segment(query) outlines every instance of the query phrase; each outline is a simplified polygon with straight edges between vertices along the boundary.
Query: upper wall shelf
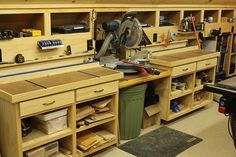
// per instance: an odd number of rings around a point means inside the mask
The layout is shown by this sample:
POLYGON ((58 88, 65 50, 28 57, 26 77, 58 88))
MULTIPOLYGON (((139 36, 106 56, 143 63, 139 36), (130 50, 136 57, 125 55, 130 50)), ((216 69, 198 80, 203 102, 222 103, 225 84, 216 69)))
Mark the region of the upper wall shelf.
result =
POLYGON ((141 23, 142 24, 148 24, 148 25, 156 27, 156 11, 138 11, 137 18, 141 23))
POLYGON ((160 19, 159 17, 160 22, 159 26, 161 27, 164 26, 168 26, 179 25, 180 23, 180 11, 160 11, 160 19))
POLYGON ((194 18, 195 16, 195 23, 197 23, 203 21, 203 19, 201 19, 201 10, 185 10, 184 13, 184 18, 190 16, 191 13, 194 18))
POLYGON ((234 17, 234 10, 222 10, 221 15, 221 17, 225 17, 232 18, 234 17))
MULTIPOLYGON (((90 24, 90 12, 75 12, 71 13, 70 12, 66 13, 51 13, 51 19, 52 35, 55 31, 53 28, 57 28, 63 26, 71 26, 71 25, 75 27, 75 28, 79 30, 81 26, 82 28, 84 24, 87 25, 86 30, 81 32, 89 32, 90 24)), ((55 32, 57 33, 62 31, 57 31, 55 32)), ((66 34, 67 32, 63 33, 61 34, 66 34)))
POLYGON ((205 10, 204 13, 204 21, 208 21, 210 23, 215 23, 219 22, 219 10, 205 10), (209 21, 210 19, 208 18, 211 18, 211 16, 213 21, 209 21))
POLYGON ((112 12, 112 11, 110 12, 97 12, 97 23, 98 25, 102 25, 103 22, 110 21, 118 19, 121 19, 123 15, 125 12, 119 12, 121 11, 117 12, 112 12))
POLYGON ((44 34, 44 14, 42 13, 23 13, 21 14, 0 14, 0 21, 2 21, 0 24, 0 31, 11 30, 15 32, 13 33, 18 33, 22 32, 22 29, 34 29, 41 30, 43 36, 44 34))
POLYGON ((221 22, 229 22, 231 21, 229 20, 234 18, 234 10, 222 10, 221 13, 221 22))

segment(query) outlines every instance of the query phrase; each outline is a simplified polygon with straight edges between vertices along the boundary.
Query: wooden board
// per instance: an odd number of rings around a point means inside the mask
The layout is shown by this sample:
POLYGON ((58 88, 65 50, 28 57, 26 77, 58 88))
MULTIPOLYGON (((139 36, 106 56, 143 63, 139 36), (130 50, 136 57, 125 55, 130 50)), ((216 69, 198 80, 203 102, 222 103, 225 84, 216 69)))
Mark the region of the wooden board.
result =
POLYGON ((95 77, 100 77, 104 76, 109 75, 120 73, 120 72, 108 69, 102 68, 89 68, 91 69, 87 69, 79 71, 79 72, 84 73, 90 75, 97 76, 95 77))
POLYGON ((83 81, 89 79, 95 78, 95 76, 90 75, 79 72, 70 72, 68 73, 60 74, 51 76, 38 78, 29 80, 31 82, 38 85, 42 86, 46 88, 51 88, 51 87, 63 85, 75 82, 83 81))
POLYGON ((159 56, 154 56, 153 58, 155 59, 151 59, 151 63, 163 66, 172 67, 181 65, 186 64, 203 60, 211 58, 214 58, 220 55, 219 54, 218 52, 207 51, 205 50, 193 50, 195 51, 190 51, 182 52, 171 54, 159 56))
POLYGON ((0 85, 0 90, 1 90, 8 93, 12 95, 17 95, 17 94, 30 92, 38 90, 43 89, 43 88, 39 86, 26 81, 20 81, 16 82, 7 84, 4 84, 0 85))

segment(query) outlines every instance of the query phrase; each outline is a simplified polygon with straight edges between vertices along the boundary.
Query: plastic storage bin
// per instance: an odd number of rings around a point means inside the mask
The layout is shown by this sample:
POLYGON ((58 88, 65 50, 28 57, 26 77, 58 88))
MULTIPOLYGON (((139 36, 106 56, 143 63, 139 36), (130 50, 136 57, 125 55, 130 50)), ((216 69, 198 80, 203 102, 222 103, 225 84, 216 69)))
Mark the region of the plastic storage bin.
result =
POLYGON ((119 118, 120 132, 120 136, 122 140, 125 140, 134 138, 138 136, 139 136, 141 129, 143 112, 144 108, 145 93, 147 86, 147 84, 141 84, 143 85, 139 85, 124 89, 120 91, 119 102, 119 118))

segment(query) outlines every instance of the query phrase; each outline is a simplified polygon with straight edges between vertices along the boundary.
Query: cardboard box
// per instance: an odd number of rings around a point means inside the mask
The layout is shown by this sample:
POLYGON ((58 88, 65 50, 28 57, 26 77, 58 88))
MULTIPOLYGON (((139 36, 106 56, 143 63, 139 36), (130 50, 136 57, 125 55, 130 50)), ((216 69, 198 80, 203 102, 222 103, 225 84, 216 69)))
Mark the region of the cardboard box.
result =
POLYGON ((63 110, 56 111, 40 115, 34 117, 34 123, 33 123, 36 128, 47 134, 51 134, 65 129, 67 128, 67 109, 63 109, 63 110))
POLYGON ((45 151, 44 147, 40 147, 35 149, 34 149, 26 152, 25 155, 25 157, 44 157, 45 153, 45 151))
POLYGON ((27 157, 51 157, 56 156, 59 152, 59 145, 58 141, 56 141, 51 143, 50 143, 41 147, 39 147, 37 148, 26 152, 24 156, 27 157))
POLYGON ((158 106, 159 105, 154 104, 144 108, 143 118, 143 122, 142 127, 144 129, 154 125, 160 125, 160 110, 158 106))
POLYGON ((57 140, 56 142, 50 143, 44 146, 45 153, 44 157, 51 157, 56 156, 56 155, 59 151, 59 144, 57 140))
POLYGON ((43 132, 47 134, 52 134, 59 131, 63 130, 67 128, 67 116, 61 116, 63 117, 59 117, 51 120, 45 121, 43 121, 39 119, 35 118, 34 123, 35 127, 43 132))

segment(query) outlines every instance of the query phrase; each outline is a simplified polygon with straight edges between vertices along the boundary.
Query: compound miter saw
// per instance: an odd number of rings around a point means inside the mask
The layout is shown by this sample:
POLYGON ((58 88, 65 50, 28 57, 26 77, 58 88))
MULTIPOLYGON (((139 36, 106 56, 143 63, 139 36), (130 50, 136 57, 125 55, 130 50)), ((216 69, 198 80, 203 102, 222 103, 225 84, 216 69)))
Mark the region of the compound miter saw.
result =
POLYGON ((137 13, 132 12, 128 12, 130 13, 126 13, 123 17, 122 20, 116 20, 105 22, 101 25, 105 31, 106 37, 99 52, 95 57, 95 59, 99 60, 100 58, 101 57, 106 55, 106 53, 109 53, 108 51, 112 49, 113 52, 110 52, 111 54, 118 53, 120 52, 122 46, 123 47, 127 49, 138 48, 142 40, 143 36, 143 30, 141 24, 137 18, 135 17, 137 13))

